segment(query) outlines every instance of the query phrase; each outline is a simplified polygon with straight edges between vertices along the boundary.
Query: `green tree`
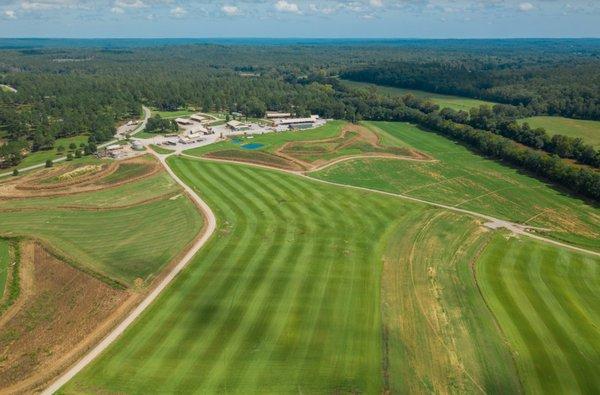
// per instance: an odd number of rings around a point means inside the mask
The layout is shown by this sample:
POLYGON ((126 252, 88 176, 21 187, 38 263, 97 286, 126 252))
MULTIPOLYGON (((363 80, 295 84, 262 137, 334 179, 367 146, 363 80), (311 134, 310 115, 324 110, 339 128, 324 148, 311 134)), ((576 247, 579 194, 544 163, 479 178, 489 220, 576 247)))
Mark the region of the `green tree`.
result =
POLYGON ((67 161, 71 161, 73 160, 73 156, 72 153, 68 153, 66 159, 67 161))
POLYGON ((47 168, 49 168, 53 166, 53 161, 49 159, 47 161, 46 159, 45 166, 47 168))
POLYGON ((19 174, 19 170, 15 168, 12 173, 13 176, 18 176, 19 174))

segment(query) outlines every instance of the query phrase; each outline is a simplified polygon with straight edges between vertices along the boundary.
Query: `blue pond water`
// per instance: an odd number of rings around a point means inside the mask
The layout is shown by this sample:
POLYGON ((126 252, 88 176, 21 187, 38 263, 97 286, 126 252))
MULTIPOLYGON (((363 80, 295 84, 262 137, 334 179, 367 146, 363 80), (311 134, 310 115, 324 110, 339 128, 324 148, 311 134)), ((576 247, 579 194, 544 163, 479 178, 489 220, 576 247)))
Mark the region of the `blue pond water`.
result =
POLYGON ((241 146, 241 148, 249 150, 255 150, 260 148, 264 146, 263 144, 259 143, 249 143, 251 144, 246 144, 241 146))

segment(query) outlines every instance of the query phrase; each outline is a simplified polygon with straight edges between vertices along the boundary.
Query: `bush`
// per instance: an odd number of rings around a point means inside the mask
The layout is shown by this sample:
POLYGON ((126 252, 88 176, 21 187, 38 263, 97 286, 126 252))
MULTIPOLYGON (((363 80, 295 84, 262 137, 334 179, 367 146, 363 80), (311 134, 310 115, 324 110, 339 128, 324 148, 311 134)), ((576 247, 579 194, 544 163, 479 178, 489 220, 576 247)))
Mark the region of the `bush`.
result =
POLYGON ((48 168, 52 167, 53 165, 53 161, 49 159, 47 161, 46 159, 45 167, 48 168))
POLYGON ((67 161, 72 161, 73 159, 73 155, 70 153, 69 153, 66 158, 67 161))
POLYGON ((12 173, 13 176, 17 176, 19 175, 19 171, 18 169, 14 169, 12 173))

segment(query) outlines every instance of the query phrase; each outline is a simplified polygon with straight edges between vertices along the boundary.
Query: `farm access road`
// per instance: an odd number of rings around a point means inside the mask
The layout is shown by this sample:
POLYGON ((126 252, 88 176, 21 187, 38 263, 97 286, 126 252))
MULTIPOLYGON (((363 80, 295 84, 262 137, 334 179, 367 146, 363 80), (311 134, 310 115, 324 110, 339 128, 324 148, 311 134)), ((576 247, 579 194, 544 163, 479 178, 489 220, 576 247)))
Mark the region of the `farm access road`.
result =
POLYGON ((210 208, 193 189, 183 182, 173 171, 166 162, 168 155, 160 155, 151 150, 150 151, 161 163, 171 177, 179 184, 195 203, 201 211, 206 221, 200 235, 182 258, 164 278, 142 301, 134 310, 130 312, 120 324, 116 327, 99 343, 80 360, 41 393, 47 395, 53 394, 56 392, 104 351, 148 308, 176 277, 188 264, 194 256, 206 243, 210 238, 216 229, 216 217, 210 208))
MULTIPOLYGON (((98 145, 98 148, 102 148, 110 145, 115 143, 124 137, 129 127, 123 125, 117 129, 117 132, 114 139, 105 143, 98 145)), ((144 117, 141 124, 140 123, 130 135, 134 135, 140 132, 145 129, 147 122, 151 115, 151 111, 147 106, 142 106, 144 113, 144 117)), ((19 172, 30 171, 45 166, 45 163, 41 163, 20 169, 19 168, 19 172)), ((66 156, 64 156, 53 160, 53 163, 58 163, 66 160, 66 156)), ((0 177, 8 176, 12 174, 12 170, 11 172, 0 173, 0 177)))

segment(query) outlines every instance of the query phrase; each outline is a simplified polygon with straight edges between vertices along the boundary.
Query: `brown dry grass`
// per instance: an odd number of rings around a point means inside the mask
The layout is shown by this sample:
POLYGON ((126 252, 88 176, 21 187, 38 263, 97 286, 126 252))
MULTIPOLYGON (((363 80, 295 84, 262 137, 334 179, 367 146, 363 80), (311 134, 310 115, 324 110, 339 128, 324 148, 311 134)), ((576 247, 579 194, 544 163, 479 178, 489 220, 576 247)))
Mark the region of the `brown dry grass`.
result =
POLYGON ((9 387, 33 380, 42 372, 50 372, 61 366, 59 362, 82 342, 128 298, 129 294, 125 291, 117 290, 97 279, 64 263, 49 254, 40 244, 25 241, 22 245, 21 270, 21 295, 17 303, 10 308, 0 321, 0 386, 3 392, 12 392, 9 387))

